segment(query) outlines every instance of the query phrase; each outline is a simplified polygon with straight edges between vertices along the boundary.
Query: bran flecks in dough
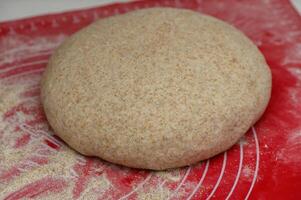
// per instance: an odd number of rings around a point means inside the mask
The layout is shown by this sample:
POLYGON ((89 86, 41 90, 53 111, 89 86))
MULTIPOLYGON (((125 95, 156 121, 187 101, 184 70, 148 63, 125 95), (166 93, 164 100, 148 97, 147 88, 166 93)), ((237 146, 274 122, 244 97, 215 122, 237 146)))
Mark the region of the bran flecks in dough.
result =
POLYGON ((43 76, 42 85, 42 101, 48 121, 56 133, 60 137, 73 148, 85 155, 97 156, 105 160, 130 167, 160 170, 188 165, 211 157, 230 148, 257 121, 264 111, 269 101, 271 90, 271 74, 263 56, 254 44, 237 29, 217 19, 188 10, 165 8, 154 8, 136 11, 100 20, 83 29, 66 40, 54 53, 43 76))

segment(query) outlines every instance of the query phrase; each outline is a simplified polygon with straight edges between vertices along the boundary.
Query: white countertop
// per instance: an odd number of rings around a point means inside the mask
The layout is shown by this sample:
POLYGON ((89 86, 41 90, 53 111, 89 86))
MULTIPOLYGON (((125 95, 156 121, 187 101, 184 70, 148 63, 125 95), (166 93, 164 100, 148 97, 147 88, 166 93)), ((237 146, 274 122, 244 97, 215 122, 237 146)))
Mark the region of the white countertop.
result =
POLYGON ((130 1, 128 0, 0 0, 0 22, 2 21, 18 19, 32 16, 48 14, 79 9, 93 7, 113 3, 130 1))
MULTIPOLYGON (((11 20, 38 15, 60 12, 77 9, 93 7, 111 3, 118 2, 125 2, 130 0, 0 0, 0 22, 2 21, 11 20)), ((301 0, 290 0, 294 6, 299 12, 301 15, 301 0)))

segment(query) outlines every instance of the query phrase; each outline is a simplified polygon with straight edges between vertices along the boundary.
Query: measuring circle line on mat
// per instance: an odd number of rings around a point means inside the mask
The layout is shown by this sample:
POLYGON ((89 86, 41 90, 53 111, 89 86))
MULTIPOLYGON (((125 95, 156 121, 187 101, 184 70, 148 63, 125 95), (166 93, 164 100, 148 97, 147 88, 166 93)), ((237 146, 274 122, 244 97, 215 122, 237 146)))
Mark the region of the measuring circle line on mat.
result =
POLYGON ((201 178, 200 179, 197 185, 193 191, 192 192, 187 199, 188 200, 192 199, 195 194, 197 191, 201 186, 205 178, 209 167, 209 162, 210 164, 209 158, 206 162, 205 168, 201 178))
POLYGON ((142 182, 130 192, 118 199, 119 200, 123 200, 129 197, 141 188, 142 188, 144 184, 145 184, 149 181, 153 174, 151 173, 145 178, 146 179, 142 182))
POLYGON ((225 199, 226 200, 228 200, 231 196, 236 187, 237 184, 240 177, 243 164, 243 157, 244 157, 243 155, 244 151, 243 149, 242 138, 239 142, 240 149, 240 153, 239 166, 235 179, 230 191, 225 199))
POLYGON ((213 196, 219 185, 222 179, 225 172, 226 165, 227 161, 227 151, 225 151, 224 154, 223 158, 223 162, 221 172, 217 181, 212 191, 208 196, 206 199, 207 200, 208 200, 213 196))
POLYGON ((254 175, 251 185, 245 198, 245 200, 247 200, 249 197, 252 191, 254 186, 257 179, 259 168, 260 155, 259 142, 257 137, 257 133, 254 126, 252 126, 252 130, 255 142, 256 150, 256 164, 255 168, 254 175))
POLYGON ((176 188, 167 199, 168 200, 171 198, 177 193, 180 188, 184 183, 188 176, 191 170, 191 166, 188 166, 188 167, 181 181, 177 187, 176 188))

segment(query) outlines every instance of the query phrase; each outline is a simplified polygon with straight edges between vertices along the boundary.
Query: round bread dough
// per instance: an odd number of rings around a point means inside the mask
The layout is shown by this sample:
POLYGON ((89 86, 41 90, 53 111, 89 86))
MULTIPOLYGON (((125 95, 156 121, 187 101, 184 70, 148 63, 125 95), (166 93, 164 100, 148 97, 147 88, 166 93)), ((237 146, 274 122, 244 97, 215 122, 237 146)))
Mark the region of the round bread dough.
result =
POLYGON ((159 170, 184 166, 209 158, 230 148, 257 121, 264 111, 269 101, 271 89, 271 74, 263 56, 252 42, 237 29, 217 19, 188 10, 167 8, 154 8, 136 11, 121 15, 99 20, 78 32, 65 41, 54 53, 43 76, 42 83, 42 100, 47 118, 55 133, 74 149, 85 155, 96 156, 111 162, 132 167, 159 170))

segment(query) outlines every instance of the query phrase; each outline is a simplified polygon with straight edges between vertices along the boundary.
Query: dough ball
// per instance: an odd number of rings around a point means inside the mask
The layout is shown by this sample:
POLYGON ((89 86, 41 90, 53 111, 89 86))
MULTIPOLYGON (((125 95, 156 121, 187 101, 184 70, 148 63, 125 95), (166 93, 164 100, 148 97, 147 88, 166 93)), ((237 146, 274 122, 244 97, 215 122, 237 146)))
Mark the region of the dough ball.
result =
POLYGON ((211 157, 226 150, 236 143, 259 118, 264 111, 269 101, 271 89, 271 74, 264 58, 255 45, 243 34, 233 27, 215 18, 184 9, 160 8, 151 8, 99 20, 71 36, 53 53, 42 80, 42 101, 48 121, 57 135, 73 148, 84 155, 97 156, 105 160, 130 167, 160 170, 189 165, 211 157))

